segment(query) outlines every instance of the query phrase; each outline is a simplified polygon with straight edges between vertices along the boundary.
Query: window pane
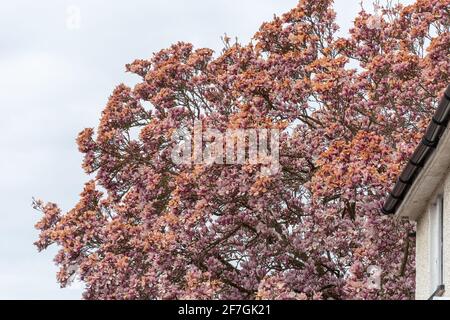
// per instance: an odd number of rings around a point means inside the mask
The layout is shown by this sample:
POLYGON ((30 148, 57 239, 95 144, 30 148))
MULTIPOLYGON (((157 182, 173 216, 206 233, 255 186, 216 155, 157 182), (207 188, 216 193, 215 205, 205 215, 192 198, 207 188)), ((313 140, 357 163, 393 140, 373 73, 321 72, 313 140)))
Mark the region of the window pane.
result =
POLYGON ((438 205, 439 203, 438 210, 439 219, 438 217, 439 229, 439 234, 438 232, 439 241, 439 256, 438 260, 439 266, 439 278, 438 276, 439 281, 439 285, 443 285, 443 220, 444 222, 443 215, 443 211, 444 213, 443 206, 443 198, 441 195, 439 198, 438 205))
POLYGON ((434 292, 439 286, 443 284, 443 197, 439 196, 435 204, 430 211, 430 264, 431 286, 431 291, 434 292))

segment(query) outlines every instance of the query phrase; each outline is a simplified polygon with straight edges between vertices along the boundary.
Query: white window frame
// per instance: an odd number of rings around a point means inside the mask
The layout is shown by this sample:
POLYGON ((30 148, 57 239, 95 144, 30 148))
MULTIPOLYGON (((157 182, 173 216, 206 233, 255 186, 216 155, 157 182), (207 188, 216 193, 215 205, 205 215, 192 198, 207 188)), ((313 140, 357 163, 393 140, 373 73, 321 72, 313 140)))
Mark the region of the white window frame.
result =
POLYGON ((439 194, 431 208, 429 216, 430 226, 429 230, 430 238, 430 290, 433 295, 440 291, 442 295, 444 279, 443 253, 444 255, 443 246, 443 234, 444 212, 444 198, 442 194, 439 194))

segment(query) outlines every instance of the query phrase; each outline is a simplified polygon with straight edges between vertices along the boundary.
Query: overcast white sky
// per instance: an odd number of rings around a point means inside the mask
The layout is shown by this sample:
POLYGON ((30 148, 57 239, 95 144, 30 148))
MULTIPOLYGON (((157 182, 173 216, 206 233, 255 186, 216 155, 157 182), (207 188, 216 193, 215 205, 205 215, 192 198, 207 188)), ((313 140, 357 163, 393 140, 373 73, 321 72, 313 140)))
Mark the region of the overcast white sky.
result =
MULTIPOLYGON (((57 248, 38 254, 32 243, 38 238, 34 226, 40 215, 31 208, 32 196, 59 203, 63 210, 70 209, 75 203, 87 177, 80 168, 81 158, 74 141, 79 131, 86 127, 96 127, 102 109, 114 87, 121 82, 133 84, 136 78, 124 72, 124 65, 138 58, 145 58, 179 40, 191 42, 197 47, 207 47, 220 51, 222 35, 237 36, 241 42, 248 42, 263 21, 269 21, 274 14, 282 14, 297 4, 297 0, 137 0, 121 1, 91 0, 50 0, 32 1, 2 1, 0 8, 0 160, 0 299, 80 299, 81 286, 61 290, 55 280, 56 268, 52 260, 57 248), (75 20, 68 20, 73 8, 80 10, 80 29, 73 29, 75 20)), ((335 0, 338 18, 344 33, 350 26, 353 18, 359 10, 360 0, 335 0)), ((364 0, 365 7, 371 7, 371 0, 364 0)))

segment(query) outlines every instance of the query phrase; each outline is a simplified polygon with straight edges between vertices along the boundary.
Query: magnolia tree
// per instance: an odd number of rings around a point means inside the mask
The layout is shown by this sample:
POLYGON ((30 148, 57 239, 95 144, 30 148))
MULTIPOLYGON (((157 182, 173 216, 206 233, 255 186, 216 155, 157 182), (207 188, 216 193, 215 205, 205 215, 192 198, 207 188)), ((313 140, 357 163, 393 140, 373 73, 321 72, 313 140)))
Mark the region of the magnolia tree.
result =
MULTIPOLYGON (((137 60, 125 67, 141 79, 133 89, 122 84, 114 90, 104 110, 97 130, 89 128, 80 133, 77 142, 84 156, 83 169, 93 177, 85 186, 75 207, 64 214, 56 204, 37 201, 33 204, 44 214, 36 226, 41 231, 36 245, 40 251, 55 243, 60 249, 54 260, 60 267, 57 278, 63 288, 76 276, 85 284, 85 299, 411 299, 414 294, 414 224, 380 214, 383 200, 419 140, 450 77, 450 0, 419 0, 411 6, 377 4, 373 14, 361 9, 347 38, 338 37, 332 0, 302 0, 293 10, 262 25, 249 44, 235 43, 225 36, 223 52, 215 56, 211 49, 195 49, 189 43, 178 43, 155 54, 149 60, 137 60), (268 148, 277 154, 277 170, 262 171, 265 164, 246 159, 228 163, 218 156, 207 162, 201 155, 194 161, 174 161, 183 141, 174 138, 180 131, 192 133, 195 126, 225 134, 228 130, 278 131, 277 142, 268 148)), ((185 138, 184 145, 189 151, 198 148, 195 141, 185 138)), ((251 148, 250 139, 244 136, 244 151, 251 148)))

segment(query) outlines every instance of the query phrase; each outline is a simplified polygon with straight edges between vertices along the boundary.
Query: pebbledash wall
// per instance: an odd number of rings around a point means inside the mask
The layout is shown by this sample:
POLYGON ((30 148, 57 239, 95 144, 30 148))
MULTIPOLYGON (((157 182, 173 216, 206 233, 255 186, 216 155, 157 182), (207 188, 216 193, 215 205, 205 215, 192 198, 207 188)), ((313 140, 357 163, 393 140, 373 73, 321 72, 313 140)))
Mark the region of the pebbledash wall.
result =
POLYGON ((437 198, 443 196, 443 283, 445 287, 445 291, 443 297, 450 299, 450 167, 433 193, 433 196, 428 203, 424 212, 419 216, 417 221, 416 244, 416 300, 428 300, 437 288, 432 287, 432 270, 431 254, 432 250, 431 245, 431 236, 433 232, 431 227, 432 223, 431 212, 435 209, 437 198))

